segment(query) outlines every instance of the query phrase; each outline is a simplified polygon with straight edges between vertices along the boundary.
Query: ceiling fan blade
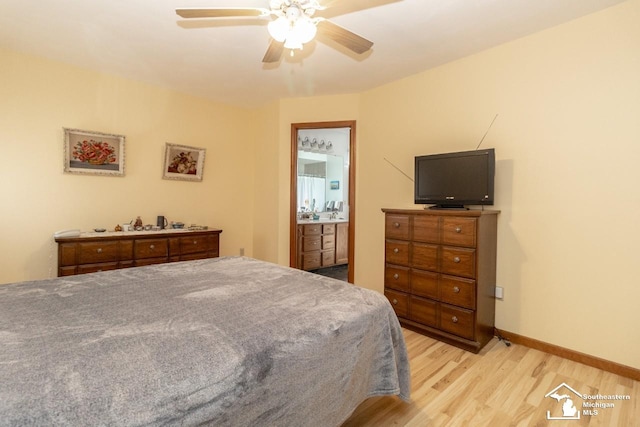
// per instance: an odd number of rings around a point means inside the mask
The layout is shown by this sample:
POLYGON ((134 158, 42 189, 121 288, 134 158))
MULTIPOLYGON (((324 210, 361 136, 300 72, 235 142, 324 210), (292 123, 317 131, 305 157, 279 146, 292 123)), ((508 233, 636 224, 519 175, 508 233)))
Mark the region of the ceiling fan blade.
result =
POLYGON ((236 17, 250 17, 265 16, 269 14, 269 11, 265 9, 253 8, 208 8, 204 9, 176 9, 176 13, 183 18, 213 18, 236 17))
POLYGON ((370 41, 350 31, 339 25, 327 20, 322 20, 317 24, 318 32, 356 53, 361 54, 369 50, 373 46, 373 42, 370 41))
POLYGON ((274 63, 279 61, 281 57, 284 50, 284 42, 279 42, 275 40, 271 40, 268 48, 262 61, 264 63, 274 63))

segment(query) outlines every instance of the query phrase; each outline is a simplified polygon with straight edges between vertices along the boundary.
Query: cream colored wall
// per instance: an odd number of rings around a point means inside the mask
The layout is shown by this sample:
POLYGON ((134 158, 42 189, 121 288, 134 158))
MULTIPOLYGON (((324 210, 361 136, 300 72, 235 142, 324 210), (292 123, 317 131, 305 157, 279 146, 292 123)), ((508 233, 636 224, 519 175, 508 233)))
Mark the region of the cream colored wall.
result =
POLYGON ((241 246, 251 255, 253 242, 253 154, 254 128, 248 125, 252 113, 140 83, 8 51, 0 51, 0 142, 3 164, 0 168, 0 225, 2 232, 0 243, 0 283, 55 277, 57 255, 52 233, 58 229, 77 228, 87 230, 97 227, 112 228, 118 223, 140 215, 145 223, 154 223, 157 215, 164 215, 170 219, 222 228, 221 251, 223 255, 237 254, 241 246), (126 135, 125 177, 73 175, 63 173, 63 127, 126 135), (169 181, 161 179, 165 141, 207 149, 202 182, 169 181))
POLYGON ((357 267, 357 284, 381 291, 383 287, 384 236, 382 207, 412 207, 412 182, 388 164, 384 157, 412 176, 414 155, 474 149, 496 114, 500 114, 482 146, 495 147, 497 159, 495 209, 499 209, 498 284, 504 287, 504 301, 497 301, 496 327, 640 369, 640 331, 637 326, 640 289, 636 266, 640 234, 640 189, 640 25, 640 1, 634 0, 566 24, 362 94, 360 108, 358 164, 357 267))

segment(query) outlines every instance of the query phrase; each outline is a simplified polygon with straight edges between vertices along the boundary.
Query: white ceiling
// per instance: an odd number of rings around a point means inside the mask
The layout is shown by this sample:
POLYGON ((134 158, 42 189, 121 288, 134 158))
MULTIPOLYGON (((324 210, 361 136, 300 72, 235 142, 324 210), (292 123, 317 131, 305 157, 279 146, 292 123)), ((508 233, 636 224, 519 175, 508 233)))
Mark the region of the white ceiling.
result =
POLYGON ((329 41, 314 40, 292 58, 285 54, 280 64, 264 65, 261 61, 269 43, 265 19, 210 19, 184 20, 175 14, 175 8, 208 7, 268 7, 268 0, 0 0, 0 47, 21 51, 165 87, 232 105, 250 108, 281 98, 360 92, 559 24, 619 3, 624 0, 333 0, 324 15, 336 23, 374 42, 373 50, 359 57, 329 41))

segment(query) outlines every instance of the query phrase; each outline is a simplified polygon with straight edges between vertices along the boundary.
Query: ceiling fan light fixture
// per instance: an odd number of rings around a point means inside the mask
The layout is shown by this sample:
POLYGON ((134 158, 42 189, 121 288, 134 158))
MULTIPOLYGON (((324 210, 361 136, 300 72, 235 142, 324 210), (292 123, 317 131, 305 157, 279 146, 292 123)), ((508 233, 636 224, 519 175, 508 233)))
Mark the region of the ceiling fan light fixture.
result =
POLYGON ((282 16, 273 21, 269 22, 268 27, 268 31, 273 39, 279 42, 284 42, 288 37, 291 30, 291 24, 289 20, 282 16))
POLYGON ((309 42, 314 39, 317 32, 317 28, 315 24, 308 18, 303 18, 296 21, 292 29, 291 33, 294 33, 301 43, 304 44, 309 42))

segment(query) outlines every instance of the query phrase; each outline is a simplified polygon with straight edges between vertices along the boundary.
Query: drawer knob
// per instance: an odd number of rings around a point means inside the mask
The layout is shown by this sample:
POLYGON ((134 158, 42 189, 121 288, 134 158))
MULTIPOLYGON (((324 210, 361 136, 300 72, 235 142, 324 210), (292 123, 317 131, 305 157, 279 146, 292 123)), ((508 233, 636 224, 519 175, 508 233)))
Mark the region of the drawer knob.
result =
POLYGON ((398 301, 397 299, 393 299, 393 301, 392 301, 394 305, 397 305, 398 301))
POLYGON ((462 230, 461 227, 456 227, 455 229, 456 233, 461 233, 462 230))
POLYGON ((193 243, 195 246, 197 244, 197 240, 194 240, 193 243))
POLYGON ((150 247, 150 249, 153 249, 151 250, 155 249, 155 245, 151 244, 150 247))
POLYGON ((460 288, 458 286, 454 286, 453 291, 455 292, 453 293, 458 293, 460 292, 460 288))
POLYGON ((455 316, 453 316, 452 319, 453 323, 457 323, 458 322, 458 318, 455 316))
POLYGON ((393 278, 397 280, 398 278, 399 280, 399 273, 398 275, 397 273, 393 275, 393 278))
POLYGON ((460 263, 461 259, 460 258, 456 256, 457 257, 454 257, 453 261, 456 263, 460 263))
POLYGON ((98 248, 96 251, 98 254, 99 252, 99 254, 103 252, 102 248, 98 248))
POLYGON ((396 222, 393 223, 395 224, 393 224, 395 228, 399 228, 400 227, 400 223, 396 222))
POLYGON ((394 248, 393 251, 395 254, 399 253, 399 249, 398 248, 394 248))

